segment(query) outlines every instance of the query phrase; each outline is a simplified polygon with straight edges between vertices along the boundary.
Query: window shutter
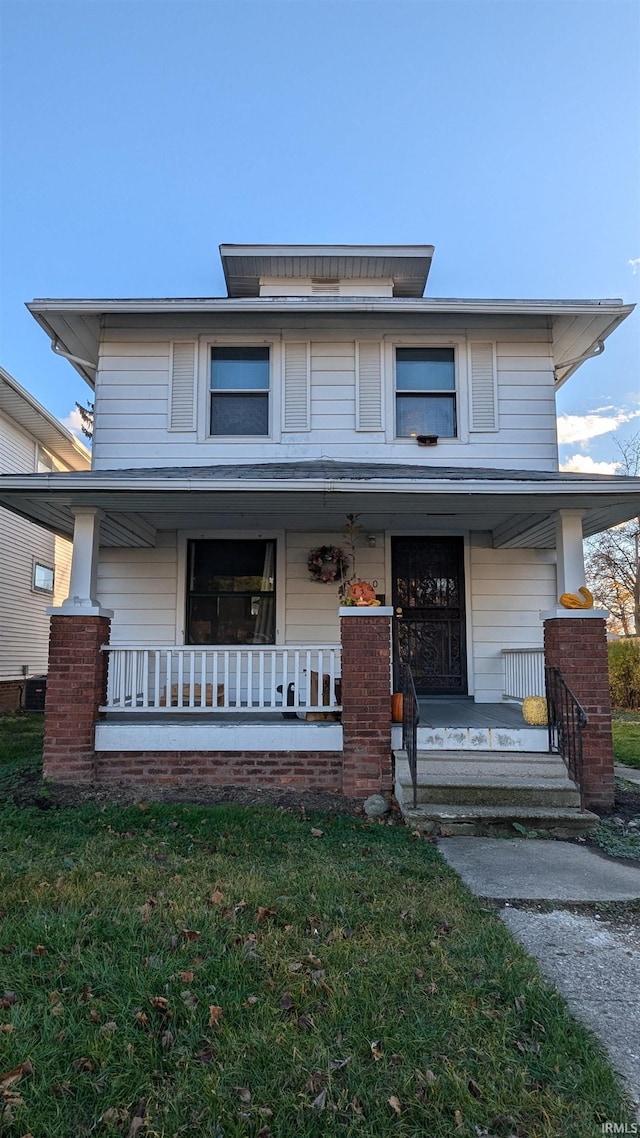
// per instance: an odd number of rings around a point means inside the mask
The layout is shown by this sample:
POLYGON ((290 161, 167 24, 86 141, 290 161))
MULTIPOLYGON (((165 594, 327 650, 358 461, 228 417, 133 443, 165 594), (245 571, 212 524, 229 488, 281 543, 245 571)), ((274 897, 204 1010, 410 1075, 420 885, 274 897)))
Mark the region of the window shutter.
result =
POLYGON ((182 431, 195 431, 195 383, 196 345, 195 341, 177 341, 172 343, 171 360, 171 379, 169 425, 171 430, 182 431))
POLYGON ((361 341, 356 343, 356 430, 361 431, 380 431, 384 429, 383 418, 382 374, 381 357, 381 343, 373 341, 361 341))
POLYGON ((470 409, 470 430, 477 432, 497 431, 498 427, 498 401, 495 350, 494 343, 477 341, 469 343, 470 409))
POLYGON ((284 342, 284 389, 283 412, 283 431, 307 432, 310 428, 310 366, 309 357, 310 347, 308 342, 284 342))

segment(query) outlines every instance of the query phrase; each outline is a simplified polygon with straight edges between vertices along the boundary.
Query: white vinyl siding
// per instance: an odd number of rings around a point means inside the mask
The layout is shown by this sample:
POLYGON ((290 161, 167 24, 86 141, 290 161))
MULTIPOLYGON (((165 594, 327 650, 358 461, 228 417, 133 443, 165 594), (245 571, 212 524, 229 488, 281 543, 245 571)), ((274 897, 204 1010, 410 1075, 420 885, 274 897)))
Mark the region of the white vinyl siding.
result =
POLYGON ((307 432, 310 427, 310 346, 308 342, 297 342, 289 341, 284 344, 283 431, 290 432, 307 432))
POLYGON ((384 431, 382 373, 382 344, 378 341, 359 341, 356 345, 356 430, 363 432, 384 431))
MULTIPOLYGON (((47 672, 49 631, 49 617, 46 610, 58 596, 59 584, 65 581, 65 565, 70 555, 70 543, 4 509, 0 509, 0 681, 21 679, 23 665, 28 666, 31 675, 47 672), (54 595, 35 591, 33 585, 35 562, 55 568, 56 577, 54 595)), ((15 426, 12 420, 0 414, 0 473, 34 473, 36 453, 36 441, 15 426)))
MULTIPOLYGON (((294 345, 309 342, 310 384, 310 428, 287 429, 281 438, 231 440, 205 438, 205 423, 198 423, 198 433, 168 430, 171 342, 191 333, 192 339, 210 343, 213 335, 231 343, 229 324, 218 317, 215 329, 194 314, 180 329, 172 325, 170 316, 154 318, 154 327, 136 330, 132 322, 110 328, 102 345, 96 391, 96 422, 93 450, 96 469, 200 464, 214 462, 262 462, 321 457, 359 461, 426 461, 426 451, 419 449, 413 440, 387 438, 386 443, 375 431, 358 429, 360 410, 356 405, 356 346, 375 344, 370 321, 355 317, 342 323, 331 313, 313 320, 306 318, 307 341, 293 315, 252 314, 251 335, 294 345)), ((485 466, 550 471, 557 469, 555 397, 548 328, 543 318, 518 321, 494 317, 489 321, 449 316, 446 335, 466 337, 462 352, 467 360, 467 343, 495 344, 496 387, 499 410, 499 431, 472 430, 463 438, 441 440, 428 450, 429 465, 485 466)), ((437 335, 436 317, 402 320, 392 313, 379 315, 380 342, 408 329, 414 339, 423 327, 437 335)), ((285 397, 274 376, 273 428, 283 425, 285 397)), ((471 414, 469 393, 460 391, 459 408, 467 420, 471 414)), ((205 352, 200 350, 199 388, 207 388, 205 352)), ((205 403, 200 390, 198 417, 206 418, 205 403)), ((394 409, 389 404, 384 409, 385 426, 394 409)), ((236 326, 247 326, 236 317, 236 326)))
POLYGON ((117 644, 175 644, 176 630, 177 581, 176 533, 160 533, 158 537, 158 547, 149 549, 129 549, 101 548, 97 588, 100 605, 114 612, 110 642, 117 644))
MULTIPOLYGON (((288 532, 286 538, 285 626, 287 644, 339 643, 338 584, 322 584, 314 580, 308 572, 307 561, 309 551, 322 545, 335 545, 346 551, 344 533, 310 533, 288 532)), ((377 591, 383 594, 385 573, 384 560, 384 539, 382 534, 378 534, 375 548, 368 547, 362 540, 358 542, 356 569, 359 577, 372 583, 377 581, 377 591)))
POLYGON ((469 363, 468 367, 470 406, 470 419, 469 428, 471 432, 497 431, 498 427, 498 397, 495 346, 493 342, 471 341, 469 345, 469 363))
POLYGON ((196 427, 195 417, 196 409, 196 364, 197 354, 195 341, 187 342, 174 341, 171 347, 171 386, 170 409, 170 430, 175 431, 194 431, 196 427))
POLYGON ((501 702, 503 692, 503 647, 543 647, 543 627, 539 612, 551 609, 556 602, 556 578, 555 551, 530 549, 494 549, 490 547, 488 535, 484 544, 480 535, 471 536, 470 563, 471 627, 475 683, 475 698, 477 702, 501 702))

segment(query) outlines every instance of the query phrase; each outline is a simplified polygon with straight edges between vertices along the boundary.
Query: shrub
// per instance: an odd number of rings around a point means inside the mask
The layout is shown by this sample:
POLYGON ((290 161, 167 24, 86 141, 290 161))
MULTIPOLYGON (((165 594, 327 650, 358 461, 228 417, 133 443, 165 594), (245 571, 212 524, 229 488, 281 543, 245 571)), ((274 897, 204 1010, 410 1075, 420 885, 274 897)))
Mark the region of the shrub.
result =
POLYGON ((617 710, 637 710, 640 706, 640 637, 611 641, 608 646, 609 654, 609 671, 612 705, 617 710))

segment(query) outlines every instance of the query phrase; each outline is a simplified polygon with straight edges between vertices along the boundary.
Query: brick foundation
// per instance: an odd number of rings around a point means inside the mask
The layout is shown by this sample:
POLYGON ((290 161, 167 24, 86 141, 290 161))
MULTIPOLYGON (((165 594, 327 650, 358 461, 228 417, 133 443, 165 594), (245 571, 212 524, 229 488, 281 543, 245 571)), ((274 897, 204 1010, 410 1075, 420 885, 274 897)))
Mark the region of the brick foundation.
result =
POLYGON ((341 616, 342 664, 343 792, 347 796, 364 798, 371 794, 389 791, 392 787, 391 746, 390 665, 391 640, 390 635, 390 616, 378 614, 369 616, 359 613, 353 616, 341 616))
POLYGON ((593 617, 545 619, 544 629, 545 663, 558 668, 567 684, 586 712, 589 722, 583 733, 584 804, 587 808, 610 809, 614 801, 613 749, 611 727, 611 709, 605 620, 593 617))
POLYGON ((100 647, 109 641, 110 621, 107 617, 88 616, 55 616, 51 617, 48 676, 45 709, 43 772, 46 777, 59 781, 89 782, 95 779, 94 731, 99 706, 106 701, 107 654, 100 651, 100 647))
POLYGON ((95 752, 97 781, 122 780, 138 784, 229 785, 263 788, 276 787, 340 792, 342 788, 342 755, 338 752, 205 752, 182 751, 160 752, 103 752, 95 752))
POLYGON ((24 685, 24 680, 10 680, 8 681, 0 681, 0 713, 19 711, 22 704, 22 696, 24 685))

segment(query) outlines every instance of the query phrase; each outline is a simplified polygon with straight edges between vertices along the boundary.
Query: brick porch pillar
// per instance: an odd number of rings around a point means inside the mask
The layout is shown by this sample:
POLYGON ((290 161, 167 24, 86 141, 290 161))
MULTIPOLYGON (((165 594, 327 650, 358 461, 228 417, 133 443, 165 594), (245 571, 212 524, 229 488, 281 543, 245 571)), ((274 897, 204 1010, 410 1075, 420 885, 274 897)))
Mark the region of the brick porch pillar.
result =
POLYGON ((610 809, 614 801, 613 748, 611 726, 611 710, 605 616, 593 610, 578 614, 573 610, 558 610, 553 614, 545 614, 544 625, 545 665, 557 667, 568 685, 586 712, 589 721, 583 732, 584 803, 587 808, 610 809))
POLYGON ((94 732, 99 707, 106 699, 107 654, 101 651, 101 646, 109 641, 111 619, 104 616, 87 616, 52 615, 51 622, 44 728, 43 772, 45 777, 58 781, 91 782, 95 776, 94 732))
POLYGON ((340 608, 342 657, 343 794, 359 798, 391 790, 392 785, 391 746, 391 618, 393 610, 389 607, 367 608, 340 608))

